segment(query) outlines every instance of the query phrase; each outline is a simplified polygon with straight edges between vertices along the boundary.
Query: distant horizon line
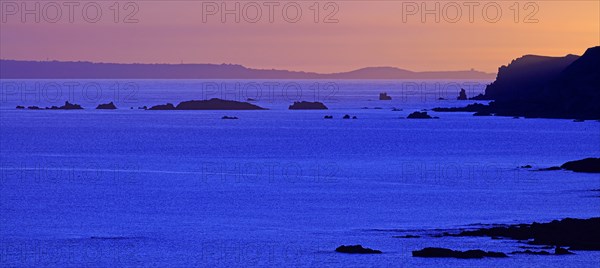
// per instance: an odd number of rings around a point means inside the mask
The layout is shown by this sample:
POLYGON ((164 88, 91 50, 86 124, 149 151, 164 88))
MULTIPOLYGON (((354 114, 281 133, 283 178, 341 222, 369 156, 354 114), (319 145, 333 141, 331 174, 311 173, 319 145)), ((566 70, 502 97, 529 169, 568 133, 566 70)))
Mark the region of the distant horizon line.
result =
POLYGON ((440 73, 463 72, 475 72, 490 75, 494 75, 498 72, 490 72, 478 70, 474 68, 458 70, 436 70, 418 71, 392 66, 372 66, 362 67, 345 71, 329 72, 321 72, 300 70, 280 69, 272 68, 252 67, 237 63, 187 63, 183 62, 179 63, 153 63, 131 62, 127 63, 113 62, 98 62, 87 60, 65 60, 49 59, 43 60, 21 59, 14 59, 0 58, 0 61, 32 62, 37 62, 44 63, 42 62, 75 63, 105 64, 120 65, 213 65, 218 66, 222 65, 233 66, 240 66, 248 69, 270 71, 282 71, 304 73, 308 74, 329 75, 333 75, 342 73, 346 73, 368 69, 392 69, 416 73, 440 73))

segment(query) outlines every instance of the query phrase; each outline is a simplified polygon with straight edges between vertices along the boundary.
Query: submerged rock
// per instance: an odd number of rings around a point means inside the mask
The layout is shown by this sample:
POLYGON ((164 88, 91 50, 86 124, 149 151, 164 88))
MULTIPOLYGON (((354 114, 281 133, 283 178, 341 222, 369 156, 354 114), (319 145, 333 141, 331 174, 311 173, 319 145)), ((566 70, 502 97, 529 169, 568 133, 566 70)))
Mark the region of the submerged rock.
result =
POLYGON ((291 105, 289 106, 289 110, 326 110, 328 109, 323 103, 319 102, 312 102, 303 101, 299 102, 295 102, 291 105))
POLYGON ((481 112, 477 112, 472 115, 474 116, 491 116, 493 115, 489 112, 485 111, 479 111, 481 112))
POLYGON ((561 170, 561 168, 557 166, 551 166, 553 167, 543 168, 538 169, 538 171, 554 171, 561 170))
POLYGON ((393 238, 419 238, 422 236, 414 235, 406 235, 402 236, 393 236, 393 238))
POLYGON ((223 116, 222 119, 233 120, 238 119, 238 117, 232 116, 234 117, 227 116, 223 116))
POLYGON ((570 255, 575 254, 571 252, 566 249, 562 248, 558 246, 555 249, 555 255, 570 255))
POLYGON ((421 250, 413 251, 412 254, 413 257, 425 257, 448 258, 473 259, 477 259, 487 257, 496 257, 494 258, 503 257, 508 257, 507 255, 501 252, 497 252, 478 250, 474 250, 460 251, 443 248, 428 247, 421 250))
POLYGON ((96 107, 96 109, 117 109, 117 107, 113 104, 115 103, 111 102, 107 104, 101 104, 96 107))
POLYGON ((383 253, 379 250, 376 250, 368 248, 364 248, 363 246, 359 245, 351 245, 347 246, 343 245, 336 248, 336 252, 352 254, 379 254, 383 253))
POLYGON ((16 109, 25 109, 25 107, 23 106, 18 105, 17 107, 16 105, 16 109))
POLYGON ((327 115, 323 117, 325 118, 323 119, 333 119, 333 116, 329 115, 327 115))
POLYGON ((543 251, 538 251, 527 250, 523 251, 515 251, 510 253, 513 254, 518 254, 535 255, 551 255, 551 253, 547 251, 541 250, 543 251))

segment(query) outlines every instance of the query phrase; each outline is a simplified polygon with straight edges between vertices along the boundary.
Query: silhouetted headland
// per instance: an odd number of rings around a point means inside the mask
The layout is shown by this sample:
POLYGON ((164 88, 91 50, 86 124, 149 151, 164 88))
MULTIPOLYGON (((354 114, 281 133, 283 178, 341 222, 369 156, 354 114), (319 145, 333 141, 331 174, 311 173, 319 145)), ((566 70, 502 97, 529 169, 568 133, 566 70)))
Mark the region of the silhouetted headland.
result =
POLYGON ((581 57, 570 55, 563 57, 550 57, 527 55, 513 61, 507 66, 500 67, 496 81, 486 87, 485 94, 472 98, 479 100, 493 100, 489 105, 481 105, 458 108, 436 108, 435 111, 445 112, 452 111, 485 112, 500 116, 519 116, 539 118, 600 119, 600 47, 589 48, 581 57))
POLYGON ((560 168, 576 172, 589 173, 600 173, 600 158, 588 158, 580 160, 565 162, 560 168))
MULTIPOLYGON (((575 172, 588 173, 600 173, 600 158, 587 158, 585 159, 571 161, 567 162, 560 166, 553 166, 544 168, 540 168, 535 171, 550 171, 567 170, 575 172)), ((521 168, 532 168, 532 165, 524 165, 526 166, 521 166, 521 168)))

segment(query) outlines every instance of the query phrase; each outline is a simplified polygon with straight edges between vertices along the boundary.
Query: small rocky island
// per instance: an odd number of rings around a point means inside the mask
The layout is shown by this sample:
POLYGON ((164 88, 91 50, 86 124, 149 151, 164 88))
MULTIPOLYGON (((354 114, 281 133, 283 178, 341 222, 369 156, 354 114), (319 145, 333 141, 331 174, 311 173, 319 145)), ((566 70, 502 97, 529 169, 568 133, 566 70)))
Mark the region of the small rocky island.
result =
POLYGON ((219 98, 214 98, 209 100, 197 100, 185 101, 180 103, 176 106, 170 103, 162 105, 158 105, 148 108, 148 110, 266 110, 266 109, 250 103, 218 99, 219 98))
POLYGON ((384 101, 392 100, 392 97, 387 94, 386 92, 383 92, 379 94, 379 100, 386 100, 384 101))
MULTIPOLYGON (((32 110, 41 110, 45 109, 46 110, 80 110, 84 108, 81 105, 75 104, 70 103, 69 101, 65 101, 65 104, 62 106, 53 106, 49 107, 41 108, 38 106, 28 106, 27 109, 32 110)), ((21 105, 19 105, 15 107, 17 108, 15 109, 25 109, 25 107, 21 105)))
POLYGON ((101 104, 96 107, 96 109, 101 109, 112 110, 117 109, 117 108, 113 102, 111 102, 107 104, 101 104))
POLYGON ((83 107, 77 104, 73 104, 67 101, 64 102, 66 103, 62 106, 58 107, 56 106, 46 107, 46 109, 51 110, 76 110, 83 109, 83 107))
POLYGON ((289 110, 326 110, 328 109, 323 103, 319 102, 312 102, 303 101, 299 102, 295 102, 291 105, 289 106, 289 110))
POLYGON ((416 111, 408 115, 407 119, 434 119, 436 118, 431 116, 426 112, 420 112, 416 111))
POLYGON ((83 107, 77 104, 71 104, 71 103, 67 101, 66 100, 64 105, 59 107, 53 106, 48 109, 52 109, 67 110, 74 110, 83 109, 83 107))
POLYGON ((335 251, 340 253, 357 254, 380 254, 383 252, 381 251, 363 247, 362 245, 351 245, 347 246, 343 245, 338 247, 335 251))

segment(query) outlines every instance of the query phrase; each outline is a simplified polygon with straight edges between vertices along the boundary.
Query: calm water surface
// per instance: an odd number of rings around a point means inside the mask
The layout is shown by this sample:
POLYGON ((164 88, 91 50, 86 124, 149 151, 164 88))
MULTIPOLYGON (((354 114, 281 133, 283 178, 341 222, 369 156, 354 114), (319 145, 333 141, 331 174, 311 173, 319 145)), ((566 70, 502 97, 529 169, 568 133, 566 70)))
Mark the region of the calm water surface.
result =
MULTIPOLYGON (((82 81, 4 80, 0 113, 0 262, 1 266, 52 266, 56 267, 111 266, 205 266, 396 267, 400 266, 457 267, 539 266, 597 267, 600 252, 581 252, 567 256, 514 256, 504 259, 465 260, 412 258, 411 251, 430 246, 510 252, 523 245, 515 241, 480 238, 436 238, 429 236, 447 229, 475 227, 483 224, 543 222, 566 217, 597 217, 600 208, 599 175, 556 171, 541 172, 517 168, 529 164, 537 168, 560 165, 566 161, 600 155, 600 123, 592 121, 577 123, 567 120, 474 117, 469 113, 434 113, 440 120, 402 120, 411 112, 434 107, 464 106, 471 101, 454 101, 458 91, 453 83, 463 86, 470 81, 429 81, 419 90, 420 81, 214 81, 192 80, 82 81), (238 100, 253 98, 266 111, 138 111, 139 106, 222 96, 238 100), (61 105, 66 98, 88 109, 77 111, 42 111, 14 110, 15 105, 61 105), (343 244, 359 244, 382 250, 385 254, 368 256, 337 254, 332 250, 343 244), (297 99, 325 102, 330 111, 288 111, 287 106, 297 99), (114 100, 119 111, 95 111, 95 105, 114 100), (386 90, 395 99, 389 102, 377 101, 378 93, 386 90), (419 239, 393 239, 393 235, 420 234, 419 239), (99 85, 102 94, 93 97, 89 88, 99 85), (50 95, 52 83, 58 83, 60 94, 50 95), (69 96, 64 83, 78 83, 69 96), (223 115, 237 116, 240 120, 221 120, 223 115), (341 120, 345 114, 359 117, 355 120, 341 120), (292 88, 300 86, 301 95, 292 95, 292 88), (334 115, 334 120, 324 120, 323 115, 334 115), (26 89, 10 88, 25 83, 26 89), (237 83, 246 93, 235 90, 237 83)), ((482 91, 486 81, 477 81, 469 96, 482 91)))

